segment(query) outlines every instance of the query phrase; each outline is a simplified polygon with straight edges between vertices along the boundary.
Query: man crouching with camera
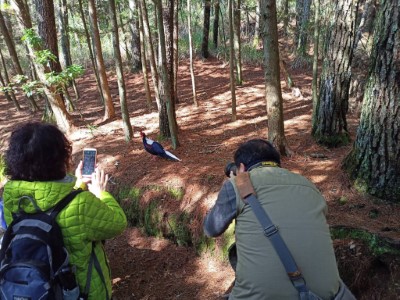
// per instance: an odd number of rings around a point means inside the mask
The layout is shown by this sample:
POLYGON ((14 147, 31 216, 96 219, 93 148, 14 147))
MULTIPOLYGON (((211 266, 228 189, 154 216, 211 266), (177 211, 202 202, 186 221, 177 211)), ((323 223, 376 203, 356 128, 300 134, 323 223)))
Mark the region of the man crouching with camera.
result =
MULTIPOLYGON (((327 207, 324 198, 315 186, 308 179, 280 167, 280 155, 270 142, 260 139, 253 139, 241 145, 234 154, 234 161, 238 174, 248 172, 253 187, 259 202, 275 226, 276 225, 283 240, 290 251, 304 279, 308 288, 322 299, 333 299, 339 290, 340 280, 329 230, 326 220, 327 207)), ((228 299, 299 299, 299 293, 292 283, 278 254, 271 242, 264 234, 263 229, 250 206, 246 201, 241 199, 237 183, 238 177, 231 171, 230 179, 224 182, 214 206, 208 213, 204 221, 204 231, 207 236, 214 237, 221 235, 228 227, 231 222, 236 218, 236 226, 235 231, 237 256, 236 277, 234 286, 228 299)))

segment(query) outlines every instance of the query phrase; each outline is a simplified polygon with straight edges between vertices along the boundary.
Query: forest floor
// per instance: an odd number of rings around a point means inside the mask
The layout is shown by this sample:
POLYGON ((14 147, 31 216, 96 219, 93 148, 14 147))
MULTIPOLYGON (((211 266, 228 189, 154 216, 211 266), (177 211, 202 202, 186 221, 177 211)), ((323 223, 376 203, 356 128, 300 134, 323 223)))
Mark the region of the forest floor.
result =
MULTIPOLYGON (((196 212, 202 217, 213 204, 224 178, 224 168, 238 145, 251 138, 265 138, 267 134, 267 120, 262 67, 245 65, 243 69, 244 84, 237 87, 237 121, 231 123, 231 109, 229 81, 229 66, 215 58, 202 61, 197 59, 195 66, 199 107, 193 105, 190 75, 187 61, 181 61, 178 76, 178 89, 179 103, 176 108, 180 147, 173 151, 169 140, 161 141, 164 147, 180 158, 182 162, 173 162, 153 157, 144 150, 138 131, 143 130, 151 139, 157 139, 158 117, 154 103, 150 112, 147 107, 141 74, 126 73, 127 98, 134 135, 133 141, 125 142, 120 117, 110 121, 102 122, 103 112, 93 74, 88 72, 77 82, 81 98, 76 104, 79 109, 73 115, 79 129, 68 137, 73 143, 73 158, 75 164, 80 160, 83 147, 88 146, 97 148, 99 165, 112 175, 111 191, 125 186, 134 187, 153 185, 182 188, 184 192, 182 201, 168 201, 171 210, 196 212)), ((315 183, 325 197, 329 209, 328 224, 333 227, 360 228, 388 239, 399 246, 400 238, 400 207, 359 193, 353 189, 347 175, 341 170, 341 162, 351 149, 351 145, 332 149, 317 145, 310 136, 312 107, 311 92, 311 70, 289 70, 299 92, 293 92, 282 78, 284 106, 285 134, 293 156, 282 158, 282 167, 303 175, 315 183)), ((114 299, 220 299, 232 283, 234 276, 229 264, 208 253, 197 256, 193 248, 180 246, 166 239, 146 236, 140 229, 130 227, 120 236, 106 243, 113 275, 114 299)), ((397 299, 396 292, 390 294, 378 287, 388 281, 388 277, 374 271, 383 267, 368 252, 365 245, 354 240, 334 241, 338 247, 339 259, 353 274, 353 283, 366 274, 372 282, 369 287, 365 282, 357 283, 365 286, 364 290, 358 286, 358 296, 363 299, 397 299), (357 267, 353 266, 354 260, 358 260, 357 267)), ((18 113, 0 94, 0 148, 4 151, 10 131, 21 122, 41 119, 41 113, 31 114, 22 98, 20 102, 25 109, 18 113)), ((119 117, 118 91, 115 73, 108 72, 110 87, 119 117)), ((353 141, 358 124, 358 116, 356 111, 351 111, 348 116, 349 130, 353 141)), ((385 267, 390 274, 399 274, 399 265, 392 264, 393 257, 385 267)), ((194 230, 201 231, 201 218, 193 222, 194 230)))

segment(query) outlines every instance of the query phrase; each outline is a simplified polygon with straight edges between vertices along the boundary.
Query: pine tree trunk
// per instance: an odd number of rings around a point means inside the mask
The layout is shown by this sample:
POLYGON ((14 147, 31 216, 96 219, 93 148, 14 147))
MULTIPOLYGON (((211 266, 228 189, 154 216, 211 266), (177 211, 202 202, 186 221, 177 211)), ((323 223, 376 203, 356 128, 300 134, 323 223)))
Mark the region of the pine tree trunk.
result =
POLYGON ((219 23, 220 5, 219 0, 215 0, 214 5, 214 14, 213 33, 213 40, 214 48, 216 49, 218 46, 218 35, 219 23))
POLYGON ((372 61, 368 83, 365 90, 360 121, 355 142, 351 152, 344 162, 344 167, 355 181, 355 186, 362 191, 367 192, 371 195, 393 201, 400 202, 400 122, 400 91, 399 87, 400 77, 400 66, 399 62, 400 54, 400 0, 382 0, 380 11, 375 21, 374 43, 372 53, 372 61))
POLYGON ((146 47, 144 39, 143 20, 141 13, 141 9, 139 7, 137 10, 138 14, 139 26, 139 30, 140 48, 141 54, 141 64, 142 72, 144 80, 145 92, 148 109, 150 112, 152 107, 151 100, 151 94, 149 84, 148 73, 147 69, 146 56, 146 52, 145 47, 146 47))
POLYGON ((236 68, 236 81, 237 85, 241 86, 243 81, 242 74, 241 50, 241 36, 240 32, 241 26, 241 0, 238 0, 234 1, 234 45, 236 68))
POLYGON ((173 77, 174 75, 173 84, 173 88, 174 96, 173 94, 174 103, 177 104, 179 103, 178 92, 178 79, 179 57, 179 21, 178 17, 179 1, 181 0, 173 0, 175 1, 174 10, 174 21, 173 46, 174 52, 173 73, 173 77))
POLYGON ((354 40, 356 15, 358 4, 358 0, 341 0, 336 2, 335 14, 331 20, 331 23, 326 41, 322 74, 320 80, 320 89, 318 101, 316 105, 314 122, 312 133, 317 142, 332 147, 348 144, 349 139, 346 116, 348 109, 349 90, 351 77, 351 63, 353 55, 353 48, 354 40))
MULTIPOLYGON (((145 47, 147 56, 150 62, 150 66, 153 84, 157 106, 160 115, 161 113, 161 103, 159 87, 159 78, 155 60, 154 48, 153 47, 152 37, 149 24, 147 10, 144 0, 139 0, 140 4, 141 13, 143 24, 145 43, 145 47)), ((161 129, 161 123, 160 126, 161 129)))
MULTIPOLYGON (((298 60, 304 60, 307 55, 308 28, 309 21, 311 13, 311 0, 298 0, 297 2, 298 8, 297 12, 296 33, 296 55, 298 60)), ((301 68, 302 64, 299 64, 297 66, 301 68)))
POLYGON ((205 0, 204 13, 203 33, 201 52, 203 58, 208 58, 209 56, 209 51, 208 47, 209 39, 210 17, 211 5, 211 1, 209 0, 205 0))
POLYGON ((280 82, 279 55, 277 23, 276 6, 276 2, 273 0, 261 0, 260 8, 261 14, 261 19, 260 21, 263 25, 261 35, 263 41, 264 61, 264 68, 267 110, 268 120, 268 140, 274 144, 282 155, 290 155, 290 151, 288 147, 284 133, 283 104, 280 82))
POLYGON ((317 112, 318 94, 318 67, 319 45, 320 23, 320 1, 322 0, 315 0, 314 4, 315 6, 314 33, 314 37, 313 70, 312 90, 313 112, 313 116, 312 123, 314 124, 316 117, 317 112))
POLYGON ((232 115, 231 117, 232 121, 236 121, 237 118, 236 113, 236 103, 235 84, 235 80, 234 67, 235 69, 234 60, 235 55, 234 52, 234 28, 233 1, 235 0, 228 0, 228 9, 229 21, 230 51, 230 84, 232 103, 231 102, 232 110, 232 115))
POLYGON ((131 36, 132 61, 132 69, 133 71, 137 71, 141 69, 142 67, 141 51, 140 50, 141 43, 139 33, 139 18, 136 16, 138 15, 137 0, 129 0, 129 8, 130 16, 131 20, 129 26, 130 26, 131 36))
POLYGON ((98 70, 97 69, 95 60, 92 47, 92 43, 91 40, 86 21, 85 15, 83 9, 82 0, 78 0, 79 8, 79 10, 84 29, 87 45, 88 46, 89 54, 93 69, 93 72, 95 76, 96 84, 100 97, 101 103, 104 105, 105 102, 101 87, 98 70))
POLYGON ((114 53, 114 57, 116 69, 118 83, 118 87, 119 93, 123 127, 126 142, 132 140, 133 132, 132 127, 130 121, 126 98, 125 80, 124 80, 122 60, 119 45, 118 25, 117 21, 115 0, 109 0, 110 12, 112 27, 112 37, 114 53))
POLYGON ((194 73, 193 60, 193 52, 192 39, 191 20, 191 0, 187 0, 187 4, 188 24, 188 28, 189 48, 190 68, 190 70, 192 85, 193 101, 197 108, 198 106, 197 96, 196 89, 196 82, 194 73))
MULTIPOLYGON (((0 83, 1 83, 3 87, 9 86, 10 82, 8 75, 8 72, 3 55, 0 48, 0 56, 3 67, 4 73, 4 79, 2 76, 0 70, 0 83)), ((17 111, 21 111, 21 108, 17 100, 13 91, 4 91, 4 93, 8 101, 13 102, 14 105, 17 111)))
POLYGON ((96 54, 97 69, 99 73, 99 77, 102 90, 105 102, 105 108, 104 121, 115 117, 115 111, 108 83, 103 57, 99 31, 97 21, 97 14, 95 5, 94 0, 88 0, 89 8, 89 13, 91 21, 93 32, 93 36, 94 40, 93 41, 96 54))
MULTIPOLYGON (((22 70, 18 56, 16 52, 15 46, 7 26, 6 25, 5 19, 1 11, 0 12, 0 31, 2 35, 7 47, 16 72, 20 75, 24 75, 23 70, 22 70)), ((27 100, 33 113, 40 109, 39 108, 36 102, 32 96, 26 96, 27 100)))
POLYGON ((283 19, 283 30, 286 37, 288 34, 289 15, 289 0, 284 0, 284 4, 283 19))
POLYGON ((163 23, 163 12, 161 0, 154 0, 157 7, 158 30, 158 34, 160 46, 160 70, 161 68, 160 77, 160 86, 162 89, 162 94, 165 98, 165 103, 167 112, 169 128, 170 136, 171 138, 172 148, 175 149, 179 146, 176 123, 175 116, 173 109, 174 109, 171 97, 171 90, 167 66, 166 48, 165 35, 163 23))

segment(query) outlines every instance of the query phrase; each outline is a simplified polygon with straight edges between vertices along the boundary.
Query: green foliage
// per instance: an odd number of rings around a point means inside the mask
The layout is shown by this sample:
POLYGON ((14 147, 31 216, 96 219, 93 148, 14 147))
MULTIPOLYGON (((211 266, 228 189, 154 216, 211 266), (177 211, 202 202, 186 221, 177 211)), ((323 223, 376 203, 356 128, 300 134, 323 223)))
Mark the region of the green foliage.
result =
POLYGON ((391 254, 400 255, 400 250, 393 247, 386 241, 375 234, 370 233, 364 230, 358 229, 339 228, 331 229, 331 233, 332 239, 351 239, 360 240, 366 243, 366 244, 370 249, 373 254, 377 256, 384 254, 391 254))
POLYGON ((44 50, 40 50, 35 52, 35 61, 42 65, 46 65, 52 61, 54 62, 58 59, 57 58, 50 50, 46 49, 44 50))
POLYGON ((181 200, 183 198, 184 192, 183 188, 179 187, 177 188, 173 187, 169 187, 168 190, 169 194, 174 198, 177 200, 181 200))
POLYGON ((37 35, 33 28, 31 28, 25 30, 21 39, 26 42, 30 45, 35 48, 38 47, 40 47, 42 43, 42 40, 37 35))
POLYGON ((189 214, 185 212, 182 213, 177 215, 175 214, 171 214, 168 218, 168 224, 171 230, 172 235, 171 233, 172 238, 178 245, 183 246, 191 246, 192 242, 191 233, 189 225, 190 223, 190 219, 191 219, 189 214))
POLYGON ((223 260, 227 260, 228 258, 228 251, 230 247, 235 241, 235 222, 232 222, 222 236, 222 258, 223 260))
POLYGON ((145 207, 143 217, 143 224, 145 233, 150 236, 155 236, 159 237, 162 236, 162 233, 159 225, 162 218, 159 211, 158 210, 159 204, 157 200, 158 199, 155 199, 149 203, 147 207, 145 207))
POLYGON ((39 94, 43 93, 43 86, 41 82, 37 81, 29 81, 24 84, 21 85, 21 88, 27 96, 31 96, 35 94, 39 94))
POLYGON ((254 64, 259 65, 263 63, 263 52, 252 45, 252 43, 243 43, 242 46, 242 53, 241 51, 242 58, 242 62, 246 64, 254 64))

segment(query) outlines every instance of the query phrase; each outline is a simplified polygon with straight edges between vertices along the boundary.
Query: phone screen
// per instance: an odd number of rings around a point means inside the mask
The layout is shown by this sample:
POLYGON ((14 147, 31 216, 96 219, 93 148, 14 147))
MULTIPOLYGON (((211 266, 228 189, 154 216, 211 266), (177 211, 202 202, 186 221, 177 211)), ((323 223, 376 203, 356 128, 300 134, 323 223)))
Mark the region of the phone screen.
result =
POLYGON ((94 171, 95 170, 96 158, 97 151, 94 149, 84 149, 83 154, 83 164, 82 175, 86 176, 90 176, 94 171))

